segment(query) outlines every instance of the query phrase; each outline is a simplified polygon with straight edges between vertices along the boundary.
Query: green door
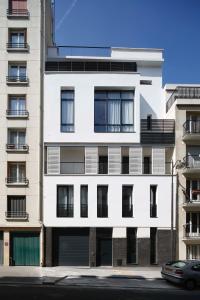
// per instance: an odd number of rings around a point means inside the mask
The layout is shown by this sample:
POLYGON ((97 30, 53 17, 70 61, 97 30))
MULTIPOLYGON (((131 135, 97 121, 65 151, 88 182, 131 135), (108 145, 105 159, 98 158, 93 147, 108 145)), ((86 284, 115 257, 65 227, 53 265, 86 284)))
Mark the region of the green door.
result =
POLYGON ((11 255, 12 265, 21 266, 39 266, 39 259, 40 255, 39 244, 39 233, 27 232, 14 232, 16 233, 12 233, 12 250, 11 255))

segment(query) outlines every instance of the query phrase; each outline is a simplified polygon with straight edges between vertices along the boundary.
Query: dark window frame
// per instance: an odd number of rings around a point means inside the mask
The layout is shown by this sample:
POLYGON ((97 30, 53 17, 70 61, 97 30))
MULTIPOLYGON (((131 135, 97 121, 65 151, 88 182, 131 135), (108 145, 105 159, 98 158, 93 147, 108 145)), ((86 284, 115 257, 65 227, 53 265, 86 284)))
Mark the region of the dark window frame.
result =
POLYGON ((108 218, 108 185, 97 185, 97 213, 97 218, 108 218), (98 202, 99 202, 98 199, 98 189, 101 188, 106 188, 106 204, 101 203, 100 205, 98 202), (99 211, 99 207, 102 206, 101 209, 101 211, 99 211), (104 210, 103 212, 104 208, 105 206, 105 211, 104 210), (105 216, 104 213, 104 211, 105 212, 105 216))
POLYGON ((75 100, 74 102, 75 98, 75 91, 70 89, 62 89, 61 91, 61 95, 60 99, 61 97, 60 116, 60 121, 61 125, 60 128, 61 132, 66 133, 74 133, 75 131, 75 100), (73 123, 63 123, 62 120, 62 104, 65 102, 72 102, 73 104, 73 123), (73 92, 73 98, 68 98, 66 99, 62 97, 62 94, 65 92, 73 92), (69 126, 73 126, 73 129, 71 130, 65 130, 63 129, 64 125, 65 127, 69 126))
MULTIPOLYGON (((133 185, 122 185, 122 218, 132 218, 134 217, 133 212, 133 185), (126 209, 124 209, 124 198, 123 199, 124 194, 123 193, 126 188, 130 188, 131 190, 131 209, 130 211, 126 211, 126 209)), ((126 204, 125 204, 126 207, 128 205, 126 204)))
POLYGON ((83 218, 88 218, 88 185, 80 185, 80 217, 83 218), (87 203, 85 204, 82 203, 82 188, 87 188, 87 203), (84 210, 84 205, 86 208, 86 210, 84 210), (85 215, 84 213, 85 211, 85 215))
MULTIPOLYGON (((59 218, 73 218, 74 216, 74 185, 71 184, 67 185, 63 184, 65 185, 57 185, 57 191, 56 206, 56 217, 59 218), (72 210, 70 212, 69 215, 63 216, 65 215, 62 215, 60 217, 59 212, 59 201, 58 203, 59 196, 59 188, 62 188, 60 187, 65 188, 63 187, 67 188, 72 187, 73 193, 73 203, 71 204, 66 205, 70 207, 67 208, 72 210)), ((68 192, 69 194, 69 191, 68 192)))

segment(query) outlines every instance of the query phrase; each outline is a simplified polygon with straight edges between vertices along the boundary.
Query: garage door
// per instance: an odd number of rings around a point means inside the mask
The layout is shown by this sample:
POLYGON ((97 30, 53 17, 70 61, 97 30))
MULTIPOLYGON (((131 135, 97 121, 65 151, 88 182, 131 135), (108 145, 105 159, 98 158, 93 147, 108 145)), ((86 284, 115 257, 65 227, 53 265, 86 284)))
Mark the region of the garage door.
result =
POLYGON ((16 232, 11 234, 11 240, 12 245, 11 252, 11 257, 12 265, 21 266, 39 266, 39 258, 40 254, 39 245, 39 233, 29 232, 16 232))
POLYGON ((56 230, 54 233, 54 246, 55 244, 54 259, 55 265, 64 266, 88 266, 89 264, 89 229, 66 229, 64 230, 56 230))
POLYGON ((0 265, 4 264, 3 263, 3 232, 0 232, 0 265))

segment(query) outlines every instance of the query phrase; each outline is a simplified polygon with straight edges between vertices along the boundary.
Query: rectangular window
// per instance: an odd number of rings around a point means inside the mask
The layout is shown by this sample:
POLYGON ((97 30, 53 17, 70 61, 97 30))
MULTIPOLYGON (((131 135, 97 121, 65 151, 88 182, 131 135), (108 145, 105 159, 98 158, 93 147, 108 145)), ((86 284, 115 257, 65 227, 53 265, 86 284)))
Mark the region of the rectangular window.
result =
POLYGON ((103 218, 107 218, 108 216, 108 186, 98 186, 97 189, 97 217, 103 218))
POLYGON ((74 132, 74 91, 72 90, 62 90, 61 93, 61 132, 74 132))
POLYGON ((81 217, 83 218, 87 218, 88 216, 88 185, 81 185, 81 191, 80 189, 81 196, 80 207, 81 217))
POLYGON ((8 177, 7 179, 8 183, 26 183, 26 166, 24 162, 9 162, 8 165, 8 177))
POLYGON ((152 264, 156 264, 157 262, 157 228, 153 228, 155 227, 151 228, 150 229, 150 263, 152 264))
POLYGON ((9 9, 14 10, 23 10, 27 9, 27 0, 9 0, 9 9))
POLYGON ((95 109, 94 113, 95 117, 95 132, 133 132, 133 118, 134 114, 133 109, 134 95, 134 91, 119 91, 95 91, 95 109))
POLYGON ((8 129, 8 144, 18 146, 24 146, 25 144, 26 133, 25 129, 8 129))
POLYGON ((8 99, 8 107, 7 114, 10 115, 22 116, 26 114, 26 99, 25 95, 17 96, 19 95, 10 95, 8 99))
POLYGON ((149 156, 144 156, 143 165, 143 174, 149 174, 153 173, 151 171, 151 157, 149 156))
POLYGON ((129 217, 133 217, 133 209, 132 198, 133 186, 122 186, 122 217, 126 218, 129 217))
POLYGON ((24 196, 8 196, 7 201, 7 218, 25 218, 27 214, 26 211, 26 197, 24 196))
POLYGON ((74 213, 74 193, 73 186, 71 185, 67 185, 65 186, 58 186, 57 189, 57 217, 73 217, 74 213))
POLYGON ((26 29, 21 28, 19 29, 9 29, 9 35, 8 48, 25 48, 26 46, 26 29))
POLYGON ((192 259, 199 260, 200 258, 200 244, 196 244, 198 245, 189 245, 185 246, 187 247, 187 259, 190 259, 188 260, 192 259))
POLYGON ((157 216, 157 202, 156 197, 157 189, 157 185, 150 185, 150 217, 152 218, 156 218, 157 216))

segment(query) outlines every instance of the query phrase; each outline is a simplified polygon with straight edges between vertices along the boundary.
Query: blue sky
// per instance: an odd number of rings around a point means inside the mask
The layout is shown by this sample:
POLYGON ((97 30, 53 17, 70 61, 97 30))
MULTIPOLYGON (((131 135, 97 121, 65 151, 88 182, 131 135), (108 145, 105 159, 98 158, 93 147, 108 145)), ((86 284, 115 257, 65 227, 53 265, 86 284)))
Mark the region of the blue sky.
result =
POLYGON ((55 0, 56 4, 56 18, 55 22, 56 28, 56 41, 58 45, 103 46, 145 48, 163 48, 165 61, 163 72, 164 83, 200 83, 200 0, 55 0))

